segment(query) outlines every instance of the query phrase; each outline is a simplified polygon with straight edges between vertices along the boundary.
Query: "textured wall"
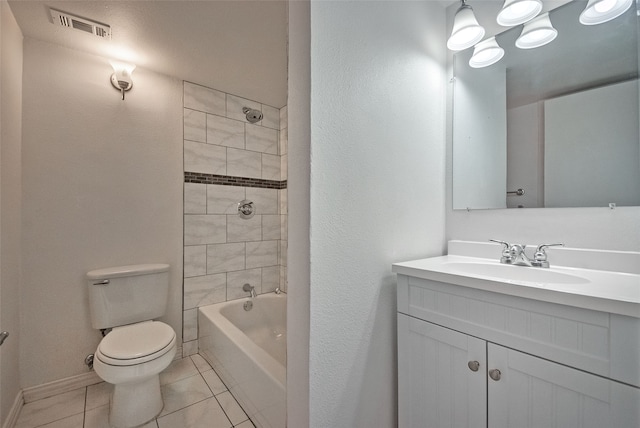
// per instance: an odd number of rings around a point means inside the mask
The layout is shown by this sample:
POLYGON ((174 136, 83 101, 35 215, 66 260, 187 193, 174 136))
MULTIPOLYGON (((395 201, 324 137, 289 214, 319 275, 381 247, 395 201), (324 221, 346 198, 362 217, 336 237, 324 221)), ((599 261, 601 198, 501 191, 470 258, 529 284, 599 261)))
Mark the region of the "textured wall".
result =
POLYGON ((0 80, 0 131, 0 267, 0 329, 9 331, 10 336, 1 347, 2 357, 0 369, 0 426, 4 423, 8 412, 20 389, 19 376, 19 355, 20 333, 19 327, 20 289, 20 249, 21 183, 22 79, 22 35, 7 3, 3 0, 0 4, 0 80))
MULTIPOLYGON (((311 270, 310 337, 310 427, 393 427, 396 423, 396 300, 395 276, 391 272, 391 263, 409 259, 441 254, 444 236, 445 63, 444 8, 437 2, 311 2, 311 128, 310 245, 311 270)), ((291 138, 290 148, 297 143, 291 138)))
POLYGON ((171 264, 169 306, 164 319, 182 336, 182 82, 138 67, 133 73, 134 87, 123 100, 108 81, 112 70, 106 58, 92 56, 31 39, 24 39, 23 135, 22 285, 20 374, 23 388, 87 372, 83 357, 94 351, 101 337, 90 325, 85 274, 92 269, 122 265, 156 262, 171 264))

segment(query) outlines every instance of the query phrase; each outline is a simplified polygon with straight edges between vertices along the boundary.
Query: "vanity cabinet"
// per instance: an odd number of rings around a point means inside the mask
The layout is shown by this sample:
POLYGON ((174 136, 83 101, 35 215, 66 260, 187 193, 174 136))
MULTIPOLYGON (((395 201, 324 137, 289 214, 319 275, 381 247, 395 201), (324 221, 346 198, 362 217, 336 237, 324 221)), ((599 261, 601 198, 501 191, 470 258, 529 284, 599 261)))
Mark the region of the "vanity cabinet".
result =
POLYGON ((640 369, 637 346, 640 334, 639 319, 532 300, 411 277, 398 274, 398 367, 399 427, 442 428, 502 428, 553 427, 636 428, 640 426, 640 390, 637 385, 640 369))

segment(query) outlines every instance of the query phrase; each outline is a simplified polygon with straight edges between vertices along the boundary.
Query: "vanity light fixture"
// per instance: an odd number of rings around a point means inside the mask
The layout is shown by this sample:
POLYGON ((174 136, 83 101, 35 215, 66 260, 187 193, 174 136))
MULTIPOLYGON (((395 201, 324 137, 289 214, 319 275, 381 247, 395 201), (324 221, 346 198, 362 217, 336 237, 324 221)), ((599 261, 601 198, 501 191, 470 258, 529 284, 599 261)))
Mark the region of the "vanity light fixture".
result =
POLYGON ((554 40, 557 36, 557 30, 552 25, 547 12, 524 24, 524 28, 515 43, 518 48, 525 49, 531 49, 543 46, 554 40))
POLYGON ((498 44, 494 36, 475 45, 473 55, 469 61, 469 65, 473 68, 481 68, 489 66, 499 61, 504 55, 504 49, 498 45, 498 44))
POLYGON ((541 0, 505 0, 503 7, 497 16, 497 23, 503 26, 515 26, 526 22, 532 19, 540 13, 543 7, 543 4, 541 0))
POLYGON ((476 19, 472 8, 466 4, 466 0, 461 0, 461 5, 455 14, 452 32, 447 42, 447 46, 450 50, 457 51, 466 49, 474 45, 484 37, 485 31, 483 27, 479 25, 476 19))
POLYGON ((125 92, 131 90, 133 83, 131 75, 136 66, 132 64, 129 64, 120 62, 112 61, 111 64, 115 72, 110 77, 111 84, 122 93, 122 100, 126 99, 125 98, 125 92))
POLYGON ((595 25, 607 22, 620 16, 630 8, 634 0, 589 0, 585 9, 580 15, 579 20, 583 25, 595 25))

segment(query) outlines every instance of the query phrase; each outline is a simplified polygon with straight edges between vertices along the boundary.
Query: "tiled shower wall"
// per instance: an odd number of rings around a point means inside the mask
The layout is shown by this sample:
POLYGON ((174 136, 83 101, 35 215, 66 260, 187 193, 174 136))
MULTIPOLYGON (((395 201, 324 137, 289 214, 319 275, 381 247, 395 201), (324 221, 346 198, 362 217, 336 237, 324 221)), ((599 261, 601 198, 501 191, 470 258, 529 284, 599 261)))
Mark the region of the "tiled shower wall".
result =
POLYGON ((247 293, 241 289, 245 283, 252 284, 258 294, 272 292, 277 288, 286 291, 287 207, 287 107, 279 109, 184 81, 184 248, 183 355, 190 355, 197 352, 197 307, 245 297, 247 293), (256 214, 250 219, 239 218, 238 203, 245 199, 253 201, 256 214), (265 118, 255 124, 249 123, 242 111, 243 107, 261 110, 265 118))

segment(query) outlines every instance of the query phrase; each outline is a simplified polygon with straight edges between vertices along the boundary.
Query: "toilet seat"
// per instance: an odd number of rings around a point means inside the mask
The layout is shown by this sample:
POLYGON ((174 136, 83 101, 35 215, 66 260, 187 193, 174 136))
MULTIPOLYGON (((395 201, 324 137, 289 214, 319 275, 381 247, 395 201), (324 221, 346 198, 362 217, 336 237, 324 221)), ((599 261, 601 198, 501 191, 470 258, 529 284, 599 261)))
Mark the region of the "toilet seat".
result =
POLYGON ((100 342, 95 356, 106 364, 116 366, 129 366, 141 364, 158 358, 165 354, 174 347, 176 338, 174 330, 168 325, 158 321, 148 321, 115 328, 100 342))

